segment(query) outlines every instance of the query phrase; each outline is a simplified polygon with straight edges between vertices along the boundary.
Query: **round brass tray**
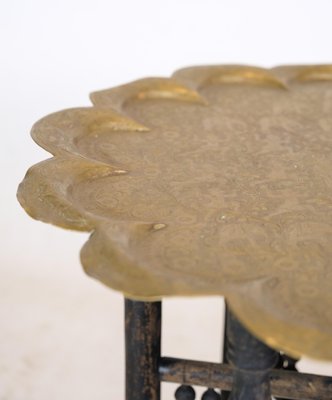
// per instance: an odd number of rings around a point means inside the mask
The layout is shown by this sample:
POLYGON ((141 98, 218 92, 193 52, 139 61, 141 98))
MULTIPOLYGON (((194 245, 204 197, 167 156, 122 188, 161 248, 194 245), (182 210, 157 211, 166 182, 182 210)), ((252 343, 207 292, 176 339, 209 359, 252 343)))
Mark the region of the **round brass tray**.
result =
POLYGON ((92 94, 93 107, 68 109, 48 116, 36 123, 32 131, 33 140, 55 156, 32 167, 19 187, 18 199, 31 217, 69 229, 91 231, 92 235, 81 251, 81 258, 85 271, 105 284, 134 299, 153 300, 172 295, 224 295, 231 308, 246 327, 269 345, 295 356, 307 355, 332 360, 332 65, 279 67, 270 70, 245 66, 213 66, 188 68, 177 71, 172 78, 149 78, 92 94))

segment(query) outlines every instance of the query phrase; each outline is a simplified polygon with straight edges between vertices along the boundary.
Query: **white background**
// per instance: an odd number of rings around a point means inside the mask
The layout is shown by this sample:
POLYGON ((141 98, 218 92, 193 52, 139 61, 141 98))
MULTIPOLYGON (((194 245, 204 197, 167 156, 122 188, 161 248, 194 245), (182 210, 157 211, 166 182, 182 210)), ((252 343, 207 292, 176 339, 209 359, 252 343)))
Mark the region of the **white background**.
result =
MULTIPOLYGON (((269 67, 277 64, 318 63, 332 63, 332 0, 271 0, 189 0, 138 0, 93 0, 0 0, 0 68, 1 190, 0 371, 0 400, 90 400, 123 399, 123 374, 122 297, 85 276, 79 264, 78 253, 88 235, 65 231, 30 219, 19 206, 15 198, 16 187, 29 166, 49 156, 31 141, 29 135, 30 126, 42 116, 64 108, 89 105, 87 93, 146 76, 167 76, 180 67, 198 64, 243 63, 269 67)), ((165 301, 164 350, 167 355, 219 361, 222 305, 220 299, 201 299, 191 300, 175 299, 165 301)), ((317 363, 307 360, 301 363, 303 369, 332 375, 332 364, 317 363)), ((173 386, 165 385, 164 398, 172 399, 173 386)))

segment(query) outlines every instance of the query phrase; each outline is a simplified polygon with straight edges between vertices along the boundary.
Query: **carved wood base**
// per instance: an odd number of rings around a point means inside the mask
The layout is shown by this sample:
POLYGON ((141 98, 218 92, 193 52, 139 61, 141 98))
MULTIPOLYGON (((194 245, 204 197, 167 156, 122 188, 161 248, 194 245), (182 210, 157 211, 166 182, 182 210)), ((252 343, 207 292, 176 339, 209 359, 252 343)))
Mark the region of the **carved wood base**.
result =
POLYGON ((254 337, 243 327, 231 312, 227 310, 227 320, 226 345, 227 355, 224 362, 219 364, 201 361, 194 361, 160 356, 161 331, 161 302, 140 302, 125 299, 126 341, 126 400, 160 400, 160 385, 162 381, 183 384, 176 396, 176 400, 195 399, 195 392, 189 388, 192 384, 209 388, 203 395, 203 399, 219 399, 219 394, 211 388, 221 389, 224 397, 230 392, 229 400, 264 400, 271 399, 271 394, 275 397, 285 399, 328 400, 332 398, 332 377, 321 376, 296 372, 295 366, 296 360, 290 358, 271 349, 254 337))

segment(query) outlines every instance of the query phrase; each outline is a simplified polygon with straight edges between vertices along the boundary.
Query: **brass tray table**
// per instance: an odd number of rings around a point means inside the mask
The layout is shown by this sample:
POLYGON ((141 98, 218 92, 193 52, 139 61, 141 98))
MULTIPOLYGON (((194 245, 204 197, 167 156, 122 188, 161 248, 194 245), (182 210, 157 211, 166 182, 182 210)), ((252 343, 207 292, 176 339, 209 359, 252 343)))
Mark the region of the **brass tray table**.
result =
POLYGON ((298 373, 295 361, 303 355, 332 361, 332 65, 308 66, 278 66, 270 70, 248 66, 203 66, 180 69, 170 78, 149 78, 91 94, 92 107, 67 109, 45 117, 34 125, 31 137, 54 156, 30 168, 19 188, 18 199, 30 216, 64 228, 91 232, 90 238, 82 249, 81 258, 85 272, 112 288, 123 292, 126 298, 126 400, 160 399, 160 381, 182 382, 176 393, 177 400, 194 398, 193 384, 207 386, 203 400, 220 399, 216 389, 222 389, 222 398, 235 400, 270 399, 272 395, 292 399, 332 399, 332 378, 298 373), (217 364, 161 357, 160 348, 161 300, 172 295, 190 296, 219 295, 226 297, 227 308, 224 363, 217 364))

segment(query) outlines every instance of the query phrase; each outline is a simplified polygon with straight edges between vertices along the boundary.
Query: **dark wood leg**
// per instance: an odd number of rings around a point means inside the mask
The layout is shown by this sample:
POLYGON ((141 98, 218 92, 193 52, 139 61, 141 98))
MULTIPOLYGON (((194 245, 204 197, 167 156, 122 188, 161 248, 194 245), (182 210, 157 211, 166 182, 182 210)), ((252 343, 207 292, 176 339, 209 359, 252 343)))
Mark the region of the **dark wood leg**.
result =
MULTIPOLYGON (((223 354, 222 361, 225 365, 226 364, 228 363, 227 358, 227 331, 228 311, 228 307, 225 299, 225 307, 224 326, 223 345, 223 354)), ((221 400, 228 400, 230 395, 230 392, 223 390, 221 393, 221 400)))
POLYGON ((125 324, 126 368, 126 400, 160 400, 160 381, 158 367, 160 357, 161 339, 161 302, 144 302, 125 299, 125 324))
POLYGON ((271 400, 270 379, 270 370, 277 364, 279 357, 279 353, 267 346, 252 335, 243 327, 230 310, 227 311, 227 360, 234 368, 234 380, 232 389, 229 400, 271 400))

